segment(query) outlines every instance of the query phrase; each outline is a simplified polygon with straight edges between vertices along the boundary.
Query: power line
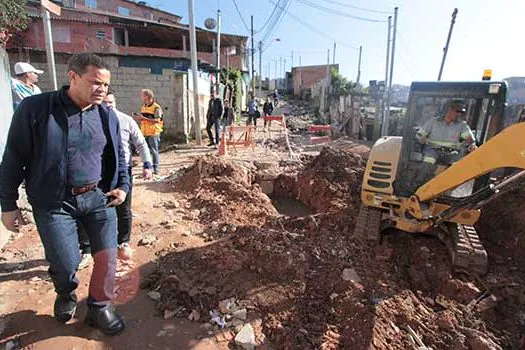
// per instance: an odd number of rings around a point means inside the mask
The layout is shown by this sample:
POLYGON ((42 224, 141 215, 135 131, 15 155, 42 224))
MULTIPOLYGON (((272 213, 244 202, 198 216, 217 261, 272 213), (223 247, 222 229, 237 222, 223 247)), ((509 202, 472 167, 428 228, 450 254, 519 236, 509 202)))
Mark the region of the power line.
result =
POLYGON ((250 31, 250 29, 244 19, 239 9, 235 0, 232 0, 233 3, 240 18, 245 28, 249 33, 250 31))
POLYGON ((272 12, 262 27, 257 31, 255 32, 257 33, 261 32, 268 24, 273 17, 278 7, 279 6, 275 5, 272 11, 272 12))
POLYGON ((387 22, 384 20, 380 20, 369 18, 354 15, 338 11, 338 10, 333 9, 311 2, 307 0, 296 0, 301 3, 306 5, 328 13, 348 18, 356 19, 357 20, 375 23, 382 23, 387 22))
POLYGON ((277 30, 284 17, 285 14, 291 3, 291 0, 278 0, 277 4, 275 6, 280 9, 280 11, 277 16, 273 20, 271 25, 269 25, 261 40, 263 42, 267 42, 267 45, 265 49, 267 49, 271 43, 270 39, 271 39, 277 30), (283 4, 285 5, 280 6, 278 5, 283 4))
POLYGON ((324 0, 324 1, 337 5, 350 8, 359 10, 367 12, 382 14, 392 14, 392 12, 390 11, 385 11, 370 9, 352 5, 336 1, 332 0, 324 0))
MULTIPOLYGON (((318 34, 319 35, 324 37, 343 46, 353 49, 357 51, 359 48, 353 45, 343 42, 325 34, 322 30, 320 30, 292 14, 287 10, 286 9, 286 14, 296 21, 301 24, 308 29, 318 34)), ((272 0, 266 0, 269 2, 275 5, 275 2, 272 0)))

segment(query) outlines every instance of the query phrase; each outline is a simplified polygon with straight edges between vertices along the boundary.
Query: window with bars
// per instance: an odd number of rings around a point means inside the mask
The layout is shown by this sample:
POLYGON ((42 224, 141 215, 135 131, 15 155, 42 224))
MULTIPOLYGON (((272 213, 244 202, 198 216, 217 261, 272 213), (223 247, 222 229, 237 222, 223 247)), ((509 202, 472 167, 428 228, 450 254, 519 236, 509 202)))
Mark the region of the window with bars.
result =
POLYGON ((55 25, 56 26, 52 26, 52 33, 53 41, 59 43, 71 43, 71 32, 69 27, 65 26, 55 25))
POLYGON ((104 30, 97 30, 96 33, 96 38, 99 39, 104 39, 106 36, 106 34, 104 30))

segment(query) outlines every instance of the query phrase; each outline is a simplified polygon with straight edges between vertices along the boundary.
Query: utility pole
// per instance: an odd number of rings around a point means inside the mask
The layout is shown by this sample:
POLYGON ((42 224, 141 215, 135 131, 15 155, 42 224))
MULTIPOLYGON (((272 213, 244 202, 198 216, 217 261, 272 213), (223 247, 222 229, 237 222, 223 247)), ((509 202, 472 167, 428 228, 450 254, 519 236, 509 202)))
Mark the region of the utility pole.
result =
POLYGON ((220 63, 221 42, 220 40, 221 36, 221 14, 220 10, 217 10, 217 60, 216 58, 217 66, 217 75, 216 88, 216 92, 217 96, 219 95, 220 83, 220 70, 221 72, 220 63))
POLYGON ((46 7, 42 7, 42 16, 45 35, 46 53, 47 60, 48 64, 48 68, 54 91, 58 89, 56 73, 55 67, 54 50, 52 35, 51 22, 50 13, 46 7))
POLYGON ((198 69, 197 58, 197 52, 196 37, 194 11, 194 0, 188 0, 189 23, 190 27, 190 43, 191 61, 193 80, 194 113, 194 129, 196 140, 197 145, 201 145, 202 141, 200 128, 201 124, 199 108, 198 87, 198 78, 197 73, 198 69))
POLYGON ((362 46, 360 46, 359 49, 359 50, 358 69, 356 81, 356 86, 359 87, 361 74, 361 68, 362 50, 362 46))
POLYGON ((390 62, 390 70, 389 74, 390 74, 388 87, 387 102, 387 106, 386 117, 383 124, 383 136, 387 136, 389 128, 390 108, 392 94, 393 74, 394 66, 395 50, 397 27, 398 11, 398 7, 395 7, 394 15, 394 19, 392 39, 392 50, 390 62))
POLYGON ((335 66, 336 58, 336 42, 334 42, 333 55, 333 63, 335 66))
POLYGON ((279 68, 280 66, 279 75, 279 89, 281 86, 281 81, 283 69, 283 58, 281 55, 280 60, 280 64, 279 68))
POLYGON ((286 77, 286 58, 284 58, 283 61, 283 89, 287 90, 286 89, 286 80, 287 82, 286 77))
POLYGON ((381 114, 378 112, 376 113, 377 117, 374 124, 374 139, 378 139, 382 135, 384 135, 383 131, 383 127, 386 119, 386 105, 388 90, 389 67, 390 59, 390 45, 392 21, 392 16, 389 16, 388 19, 387 43, 386 54, 385 76, 384 85, 384 89, 383 93, 381 97, 381 102, 380 106, 381 114), (378 117, 381 116, 381 119, 378 117))
POLYGON ((262 87, 261 89, 262 81, 262 41, 259 41, 259 85, 258 89, 260 98, 262 95, 262 87))
POLYGON ((294 53, 292 49, 291 56, 291 66, 293 69, 294 59, 294 53))
POLYGON ((252 85, 252 89, 253 97, 255 97, 255 85, 254 66, 254 53, 255 49, 254 44, 254 34, 253 19, 253 15, 251 15, 251 65, 252 85))
POLYGON ((445 48, 443 50, 443 56, 439 72, 438 79, 436 80, 440 81, 441 79, 445 63, 448 51, 452 33, 458 11, 458 10, 459 9, 455 8, 452 14, 452 17, 450 26, 447 39, 445 48))

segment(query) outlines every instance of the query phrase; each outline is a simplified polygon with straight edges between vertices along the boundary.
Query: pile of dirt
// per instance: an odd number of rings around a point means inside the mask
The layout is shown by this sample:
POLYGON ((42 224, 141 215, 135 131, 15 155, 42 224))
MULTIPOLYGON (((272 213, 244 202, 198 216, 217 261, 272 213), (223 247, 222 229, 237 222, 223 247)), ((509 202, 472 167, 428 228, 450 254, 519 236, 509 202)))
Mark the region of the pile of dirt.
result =
POLYGON ((270 200, 262 191, 258 185, 253 185, 252 181, 254 177, 249 169, 217 157, 209 156, 197 159, 193 165, 185 170, 183 174, 174 181, 173 186, 174 190, 184 193, 192 208, 197 211, 200 221, 208 224, 217 223, 227 223, 233 225, 242 225, 251 224, 262 225, 269 219, 278 215, 270 200))
POLYGON ((476 226, 477 230, 489 256, 489 273, 483 280, 487 290, 494 296, 496 306, 483 313, 483 317, 491 327, 504 330, 512 335, 513 348, 517 348, 517 337, 524 333, 525 327, 525 220, 522 219, 525 212, 525 188, 501 196, 483 207, 481 217, 476 226))
POLYGON ((303 202, 313 210, 318 213, 345 209, 351 202, 354 207, 357 200, 359 201, 361 182, 366 164, 366 160, 359 154, 329 147, 324 147, 320 154, 308 163, 304 169, 296 176, 284 175, 278 178, 276 186, 276 191, 278 195, 290 195, 303 202))
MULTIPOLYGON (((240 222, 250 222, 209 245, 199 248, 167 251, 159 258, 157 271, 145 281, 144 287, 159 292, 156 305, 160 312, 197 319, 218 329, 217 318, 226 322, 226 327, 238 327, 240 320, 221 311, 221 305, 231 300, 242 316, 246 311, 249 319, 261 319, 263 331, 270 343, 284 349, 386 349, 401 349, 429 347, 433 349, 489 349, 516 348, 518 341, 517 321, 525 299, 522 294, 521 266, 512 272, 496 263, 487 278, 477 279, 452 273, 447 251, 436 238, 394 232, 384 238, 381 244, 362 242, 352 235, 359 202, 360 184, 365 162, 360 154, 327 148, 294 177, 283 176, 277 188, 292 194, 311 207, 317 214, 296 218, 282 217, 278 219, 264 211, 261 215, 267 218, 264 222, 250 218, 247 209, 234 217, 240 222)), ((227 195, 222 182, 235 189, 233 184, 249 177, 234 165, 213 159, 191 167, 181 179, 180 186, 196 196, 193 202, 203 206, 214 205, 212 201, 227 195), (198 202, 204 194, 210 202, 198 202), (186 175, 200 182, 197 186, 186 175), (204 168, 212 169, 202 177, 204 168)), ((249 188, 248 202, 260 191, 246 180, 244 187, 249 188)), ((231 217, 221 215, 216 219, 223 224, 230 222, 231 217)), ((485 222, 498 219, 482 218, 481 226, 491 229, 485 222)), ((230 206, 223 197, 221 205, 230 206)), ((244 210, 251 204, 242 202, 244 210)))

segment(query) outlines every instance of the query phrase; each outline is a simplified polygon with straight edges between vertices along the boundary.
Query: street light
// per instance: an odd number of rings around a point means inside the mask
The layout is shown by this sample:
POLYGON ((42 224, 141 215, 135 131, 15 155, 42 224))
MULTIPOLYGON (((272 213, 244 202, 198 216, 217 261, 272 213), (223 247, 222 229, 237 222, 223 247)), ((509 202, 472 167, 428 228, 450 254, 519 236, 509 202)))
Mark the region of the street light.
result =
MULTIPOLYGON (((262 91, 261 93, 262 85, 262 52, 263 42, 261 41, 259 41, 259 90, 259 96, 262 96, 262 91)), ((282 40, 279 38, 273 38, 268 44, 267 49, 274 41, 279 42, 282 40)), ((268 74, 269 82, 270 80, 270 76, 269 72, 268 74)))

